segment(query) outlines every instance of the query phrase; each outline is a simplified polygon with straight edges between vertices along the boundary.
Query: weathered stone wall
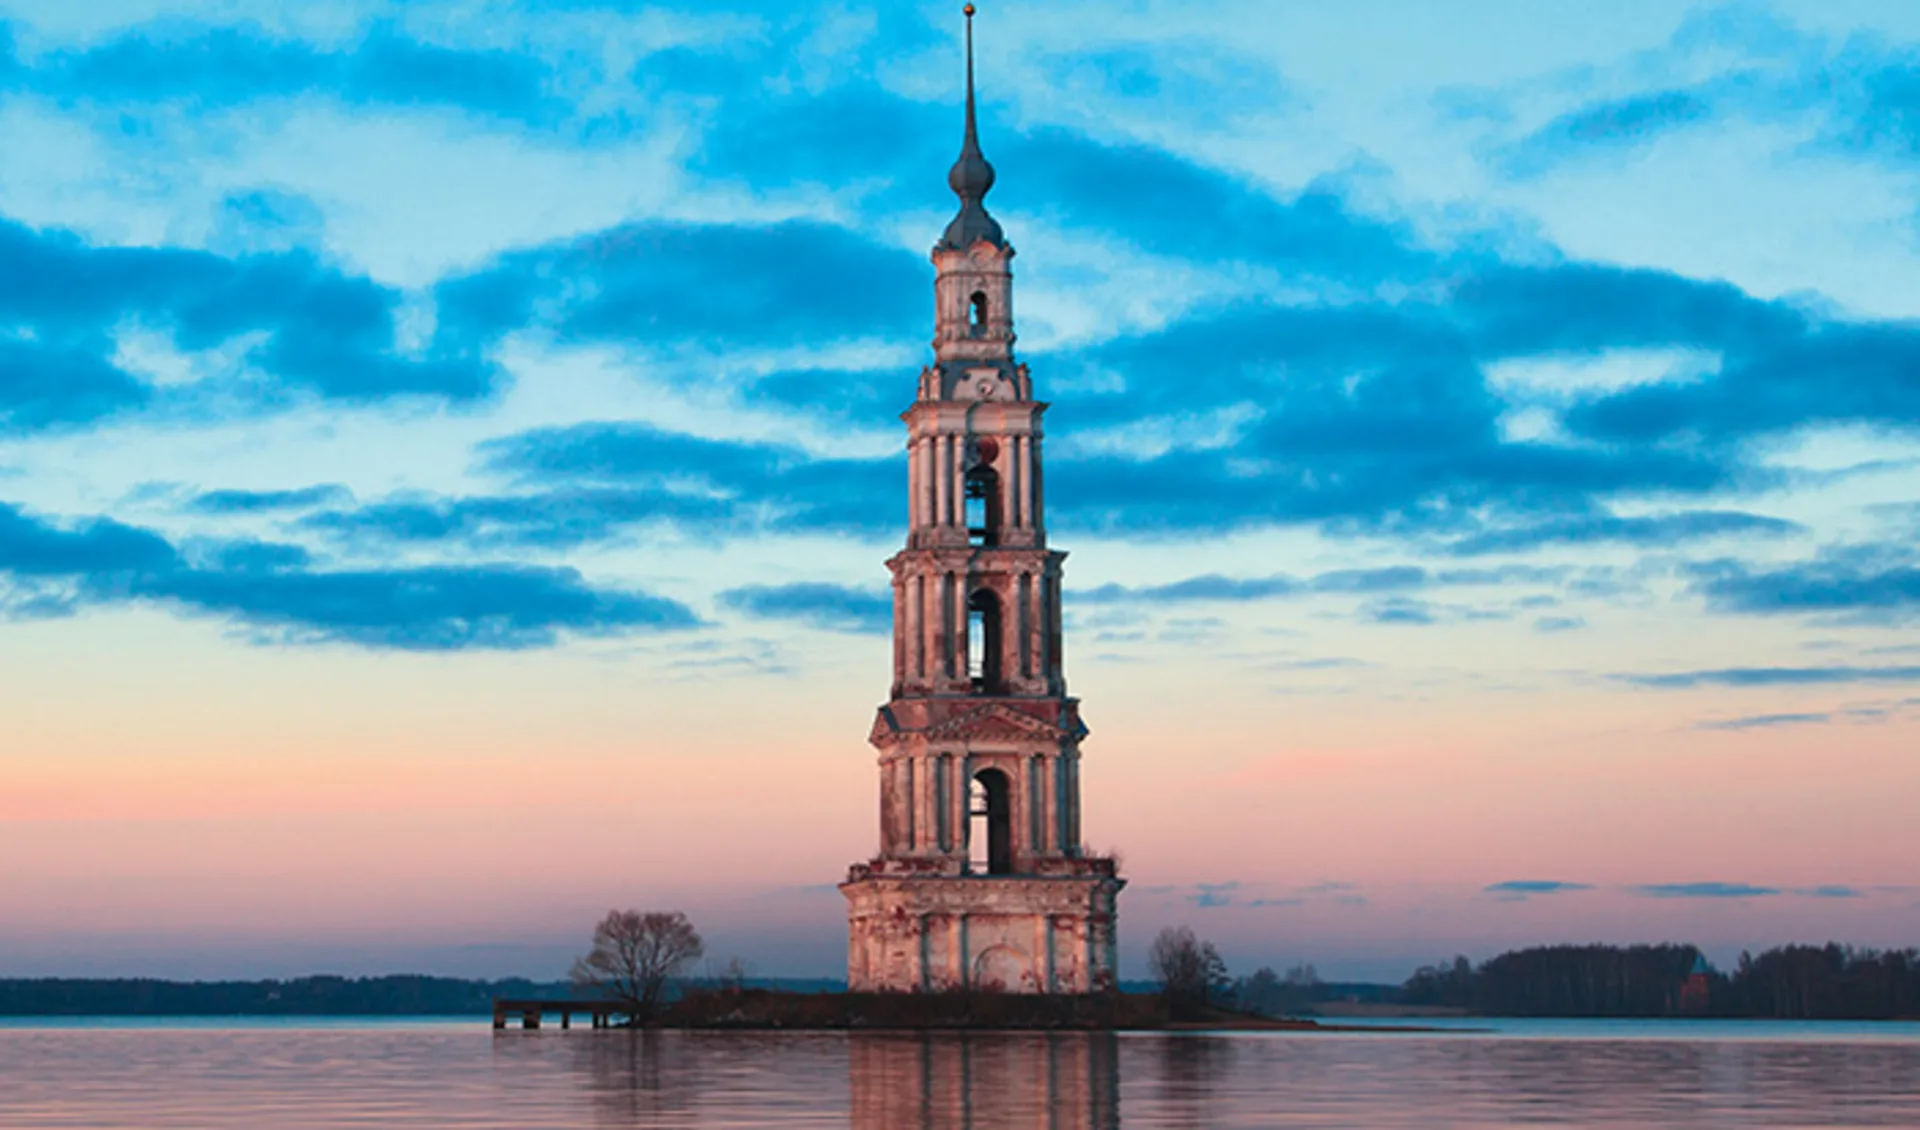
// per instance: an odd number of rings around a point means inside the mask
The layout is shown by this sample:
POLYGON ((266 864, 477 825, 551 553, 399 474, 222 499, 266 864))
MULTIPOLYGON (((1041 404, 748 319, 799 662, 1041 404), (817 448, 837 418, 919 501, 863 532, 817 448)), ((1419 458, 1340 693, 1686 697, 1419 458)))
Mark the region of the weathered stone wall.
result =
POLYGON ((970 990, 1042 993, 1086 993, 1114 987, 1114 917, 1119 881, 1103 875, 1058 878, 1012 877, 866 877, 853 879, 841 887, 849 901, 849 982, 853 991, 929 991, 970 990))

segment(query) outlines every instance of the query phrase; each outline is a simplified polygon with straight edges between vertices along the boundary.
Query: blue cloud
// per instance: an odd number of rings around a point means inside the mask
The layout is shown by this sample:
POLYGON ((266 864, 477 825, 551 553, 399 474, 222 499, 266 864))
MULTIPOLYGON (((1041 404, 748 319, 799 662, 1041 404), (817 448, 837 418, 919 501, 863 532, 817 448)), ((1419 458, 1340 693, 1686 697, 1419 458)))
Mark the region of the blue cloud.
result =
POLYGON ((513 649, 552 646, 563 633, 587 636, 696 627, 700 620, 680 603, 643 593, 592 587, 574 570, 491 564, 315 571, 300 547, 251 542, 217 544, 190 560, 159 534, 104 519, 61 525, 30 516, 16 506, 0 503, 0 579, 64 583, 70 591, 41 597, 90 604, 156 602, 195 615, 216 615, 246 628, 262 641, 289 643, 341 642, 369 647, 408 650, 513 649))
POLYGON ((92 423, 119 413, 140 408, 150 400, 151 392, 139 379, 117 368, 96 351, 17 340, 0 340, 0 434, 31 432, 92 423))
POLYGON ((1440 615, 1436 606, 1430 602, 1402 597, 1395 597, 1368 603, 1361 610, 1361 618, 1375 624, 1393 625, 1429 626, 1439 622, 1440 615))
POLYGON ((1349 208, 1335 184, 1317 184, 1287 201, 1239 175, 1202 166, 1157 148, 1141 145, 1104 144, 1073 131, 1045 128, 992 143, 991 156, 1005 171, 995 197, 1008 212, 1033 214, 1067 227, 1116 236, 1155 254, 1207 262, 1253 262, 1286 269, 1294 278, 1375 282, 1424 276, 1434 271, 1440 257, 1420 244, 1411 226, 1362 216, 1349 208))
POLYGON ((1400 591, 1425 587, 1434 580, 1426 570, 1413 566, 1395 566, 1383 568, 1339 570, 1321 574, 1312 579, 1312 587, 1315 592, 1359 594, 1400 591))
POLYGON ((1620 680, 1638 686, 1661 689, 1687 689, 1704 686, 1757 687, 1891 683, 1920 681, 1920 666, 1852 666, 1840 665, 1812 667, 1766 667, 1713 669, 1650 674, 1632 674, 1617 676, 1620 680))
POLYGON ((1554 544, 1586 544, 1616 542, 1641 546, 1669 547, 1685 542, 1718 537, 1782 536, 1804 532, 1804 526, 1783 519, 1732 511, 1687 511, 1670 514, 1624 517, 1608 513, 1555 516, 1469 535, 1449 543, 1450 551, 1464 555, 1520 552, 1554 544))
POLYGON ((426 651, 539 648, 556 644, 562 631, 588 636, 619 634, 637 629, 668 630, 695 627, 699 619, 679 603, 646 594, 603 590, 589 586, 575 570, 499 565, 413 567, 359 571, 183 570, 138 579, 125 590, 128 596, 175 604, 190 612, 222 615, 280 643, 340 642, 375 648, 426 651))
POLYGON ((815 459, 799 449, 779 444, 714 440, 669 432, 643 424, 587 423, 567 427, 539 429, 487 442, 480 451, 487 468, 522 482, 656 487, 662 489, 692 480, 762 528, 835 531, 878 534, 895 530, 905 474, 904 459, 815 459))
POLYGON ((359 40, 342 48, 324 50, 303 42, 272 37, 256 27, 213 27, 180 34, 187 25, 149 25, 85 49, 49 52, 16 71, 14 83, 61 101, 106 105, 122 112, 141 103, 182 103, 198 108, 229 107, 264 98, 328 95, 353 104, 457 107, 487 116, 531 122, 549 121, 564 113, 567 106, 546 94, 548 68, 528 55, 502 51, 455 50, 406 38, 387 25, 377 25, 359 40))
POLYGON ((1232 905, 1242 885, 1238 880, 1219 883, 1193 883, 1194 894, 1184 896, 1198 909, 1211 909, 1232 905))
POLYGON ((1308 591, 1308 587, 1295 579, 1280 575, 1264 578, 1238 579, 1212 574, 1156 586, 1130 587, 1112 583, 1069 595, 1075 604, 1099 604, 1129 602, 1245 601, 1292 595, 1308 591))
POLYGON ((309 197, 269 188, 231 193, 219 204, 210 249, 230 253, 287 250, 300 247, 315 248, 321 246, 325 217, 318 204, 309 197))
POLYGON ((180 564, 179 554, 167 540, 152 532, 103 518, 58 527, 30 516, 16 505, 0 502, 0 572, 18 577, 98 576, 171 571, 180 564))
POLYGON ((1838 613, 1872 613, 1882 621, 1903 621, 1920 613, 1920 566, 1909 546, 1856 546, 1827 552, 1814 560, 1771 569, 1758 569, 1729 560, 1698 566, 1693 590, 1706 598, 1710 609, 1753 614, 1838 613))
POLYGON ((1613 156, 1648 143, 1655 138, 1704 119, 1712 114, 1712 106, 1697 92, 1669 89, 1581 107, 1558 117, 1526 137, 1500 151, 1498 162, 1508 174, 1521 177, 1537 175, 1559 162, 1600 152, 1613 156))
POLYGON ((1824 724, 1832 721, 1832 715, 1825 713, 1775 713, 1740 717, 1731 719, 1700 722, 1696 728, 1704 730, 1736 732, 1759 729, 1769 729, 1787 726, 1819 724, 1824 724))
POLYGON ((736 501, 658 486, 637 487, 564 487, 524 494, 442 498, 402 496, 349 509, 330 509, 303 517, 300 526, 373 551, 396 544, 454 542, 472 549, 521 548, 559 549, 610 540, 638 528, 667 524, 698 536, 753 529, 753 507, 736 501))
POLYGON ((1096 102, 1148 104, 1157 116, 1186 112, 1223 116, 1239 110, 1268 111, 1297 99, 1269 60, 1234 50, 1232 46, 1161 40, 1149 47, 1117 46, 1082 52, 1049 53, 1034 60, 1032 66, 1060 88, 1096 102))
POLYGON ((854 588, 827 583, 803 582, 774 586, 747 586, 720 592, 718 599, 722 605, 756 618, 790 620, 827 630, 883 635, 891 630, 892 618, 891 598, 883 591, 854 588))
MULTIPOLYGON (((410 395, 468 401, 488 394, 498 377, 493 367, 470 354, 442 353, 411 357, 396 353, 394 314, 400 295, 389 289, 323 265, 307 251, 226 257, 205 252, 163 248, 96 248, 68 232, 35 230, 0 219, 0 331, 14 331, 0 376, 0 409, 15 428, 93 419, 149 401, 153 390, 111 366, 111 329, 130 321, 171 332, 175 346, 191 352, 262 334, 245 359, 279 386, 254 392, 256 399, 271 403, 298 392, 351 401, 375 401, 410 395)), ((248 380, 229 376, 226 383, 245 392, 248 380)))
POLYGON ((310 509, 352 500, 351 491, 338 484, 320 484, 305 488, 263 491, 232 489, 208 491, 196 495, 188 505, 192 510, 212 514, 254 513, 310 509))
POLYGON ((923 328, 926 317, 926 267, 916 255, 877 244, 844 228, 799 220, 767 225, 696 224, 648 220, 555 245, 507 253, 478 271, 444 281, 435 288, 442 340, 463 350, 529 324, 544 326, 564 342, 609 341, 658 347, 695 342, 708 346, 806 343, 812 345, 867 338, 906 337, 923 328))
POLYGON ((1583 618, 1575 616, 1543 616, 1535 619, 1533 627, 1539 633, 1552 634, 1578 630, 1587 626, 1587 621, 1583 618))
POLYGON ((1668 899, 1730 899, 1778 896, 1783 892, 1780 888, 1759 886, 1742 883, 1712 882, 1689 882, 1683 883, 1642 885, 1630 889, 1635 893, 1646 897, 1668 899))
POLYGON ((1541 895, 1568 892, 1586 891, 1594 889, 1591 884, 1561 881, 1527 880, 1497 882, 1485 888, 1486 893, 1517 896, 1541 895))
MULTIPOLYGON (((1470 534, 1503 519, 1592 511, 1600 498, 1649 494, 1697 495, 1756 480, 1756 472, 1731 455, 1634 444, 1564 444, 1503 439, 1499 422, 1508 407, 1489 387, 1472 343, 1443 311, 1405 307, 1283 308, 1250 303, 1193 317, 1166 329, 1084 350, 1087 364, 1125 377, 1124 389, 1059 397, 1063 417, 1085 428, 1225 406, 1252 409, 1257 415, 1224 450, 1176 451, 1149 460, 1109 456, 1058 462, 1050 469, 1057 512, 1109 531, 1221 529, 1273 523, 1320 523, 1344 527, 1470 534)), ((1514 342, 1543 351, 1565 348, 1566 342, 1514 342)), ((1544 310, 1526 317, 1550 322, 1571 311, 1544 310)))
POLYGON ((1234 578, 1213 573, 1159 585, 1138 587, 1109 583, 1089 590, 1069 592, 1068 598, 1076 605, 1134 603, 1241 602, 1315 594, 1352 595, 1389 594, 1449 586, 1503 585, 1558 582, 1568 574, 1565 569, 1513 566, 1484 569, 1430 569, 1403 565, 1364 569, 1334 570, 1303 579, 1281 574, 1251 578, 1234 578))
MULTIPOLYGON (((960 120, 953 106, 911 102, 866 84, 848 84, 815 94, 799 90, 794 97, 729 102, 727 111, 717 114, 690 168, 720 179, 740 179, 761 189, 814 183, 840 191, 852 190, 892 204, 945 205, 951 200, 937 174, 958 150, 960 120), (780 138, 780 144, 767 144, 767 138, 780 138)), ((656 57, 641 65, 656 71, 666 59, 656 57)), ((671 62, 683 66, 683 57, 674 56, 671 62)))
POLYGON ((1920 427, 1920 383, 1912 378, 1920 363, 1920 328, 1893 323, 1815 323, 1803 319, 1798 326, 1771 328, 1747 338, 1716 343, 1728 351, 1719 369, 1698 380, 1654 383, 1607 394, 1575 408, 1565 419, 1571 430, 1595 440, 1641 444, 1682 440, 1717 446, 1819 425, 1863 424, 1910 430, 1920 427))
POLYGON ((1857 899, 1866 897, 1863 892, 1849 886, 1829 884, 1810 888, 1795 889, 1792 893, 1807 897, 1827 899, 1857 899))

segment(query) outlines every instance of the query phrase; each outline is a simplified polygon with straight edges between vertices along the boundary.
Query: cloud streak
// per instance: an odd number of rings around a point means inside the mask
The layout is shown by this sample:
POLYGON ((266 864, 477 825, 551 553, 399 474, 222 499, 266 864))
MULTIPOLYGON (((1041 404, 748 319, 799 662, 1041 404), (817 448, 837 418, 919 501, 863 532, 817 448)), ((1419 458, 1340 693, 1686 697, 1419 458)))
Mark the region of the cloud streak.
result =
POLYGON ((376 649, 431 651, 552 647, 565 635, 596 636, 693 628, 701 621, 681 603, 641 592, 594 587, 573 569, 487 564, 324 570, 312 568, 307 552, 295 546, 235 541, 189 556, 156 533, 103 518, 61 525, 28 514, 17 506, 0 503, 0 577, 42 585, 64 585, 64 599, 79 605, 101 606, 136 602, 161 604, 195 616, 215 616, 241 627, 255 642, 289 644, 342 643, 376 649))
POLYGON ((1657 689, 1689 689, 1706 686, 1748 688, 1920 682, 1920 666, 1887 665, 1879 666, 1836 665, 1808 667, 1753 667, 1710 669, 1647 674, 1627 674, 1614 677, 1635 686, 1657 689))
POLYGON ((892 602, 886 592, 815 582, 803 582, 774 586, 748 586, 724 591, 716 598, 724 606, 756 619, 789 620, 820 629, 865 634, 886 634, 892 627, 892 602))

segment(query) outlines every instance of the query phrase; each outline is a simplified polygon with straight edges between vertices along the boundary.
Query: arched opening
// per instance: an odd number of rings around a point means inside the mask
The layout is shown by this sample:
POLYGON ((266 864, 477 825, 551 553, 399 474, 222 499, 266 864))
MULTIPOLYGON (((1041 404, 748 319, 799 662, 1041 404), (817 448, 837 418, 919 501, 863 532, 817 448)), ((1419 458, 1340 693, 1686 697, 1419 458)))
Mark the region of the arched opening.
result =
POLYGON ((968 843, 970 869, 994 875, 1011 873, 1012 867, 1010 784, 1005 772, 989 768, 977 772, 972 779, 968 843))
POLYGON ((971 544, 977 546, 993 546, 998 544, 998 534, 1002 524, 1002 507, 998 476, 991 466, 982 464, 967 471, 964 481, 965 519, 971 544))
POLYGON ((969 336, 980 337, 985 332, 988 320, 988 297, 983 291, 975 291, 971 296, 969 303, 969 336))
POLYGON ((978 693, 998 693, 1003 682, 1000 663, 1002 640, 1002 619, 1000 603, 993 591, 983 589, 973 592, 968 599, 968 671, 974 691, 978 693))

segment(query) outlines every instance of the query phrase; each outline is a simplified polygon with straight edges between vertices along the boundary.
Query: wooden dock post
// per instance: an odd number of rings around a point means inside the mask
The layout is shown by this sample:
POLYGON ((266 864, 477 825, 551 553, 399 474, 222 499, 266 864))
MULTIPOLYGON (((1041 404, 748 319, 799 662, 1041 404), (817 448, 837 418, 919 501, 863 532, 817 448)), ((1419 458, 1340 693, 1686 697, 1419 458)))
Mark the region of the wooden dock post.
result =
POLYGON ((624 1010, 620 1003, 612 1000, 577 999, 520 999, 500 998, 493 1001, 493 1027, 496 1031, 506 1029, 510 1015, 519 1015, 521 1028, 527 1030, 539 1030, 545 1015, 558 1013, 562 1030, 570 1030, 573 1012, 585 1012, 590 1018, 591 1026, 596 1029, 612 1028, 612 1014, 624 1010))

